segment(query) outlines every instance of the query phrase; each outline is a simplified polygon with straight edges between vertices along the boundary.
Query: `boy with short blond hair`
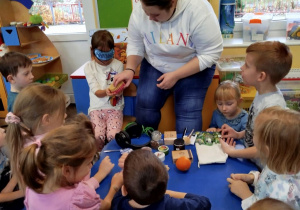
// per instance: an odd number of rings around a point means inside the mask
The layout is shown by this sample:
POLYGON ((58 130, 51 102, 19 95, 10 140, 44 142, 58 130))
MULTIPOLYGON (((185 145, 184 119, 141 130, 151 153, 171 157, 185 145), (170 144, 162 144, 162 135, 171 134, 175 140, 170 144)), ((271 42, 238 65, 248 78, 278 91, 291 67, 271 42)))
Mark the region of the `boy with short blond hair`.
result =
POLYGON ((25 55, 21 53, 15 52, 9 52, 4 55, 4 56, 0 58, 0 68, 1 74, 5 77, 6 81, 10 83, 11 87, 10 91, 7 98, 8 104, 8 112, 11 112, 13 107, 14 102, 16 97, 21 90, 29 84, 33 82, 34 75, 33 77, 32 72, 32 61, 25 55))
POLYGON ((259 167, 263 167, 258 159, 257 161, 257 151, 253 143, 253 127, 255 118, 263 109, 274 106, 278 106, 286 108, 286 103, 281 92, 276 85, 277 83, 287 75, 290 70, 292 63, 292 55, 288 46, 277 41, 269 41, 265 42, 257 42, 250 45, 246 50, 245 64, 241 68, 241 74, 245 85, 253 86, 257 89, 257 93, 250 107, 248 120, 245 131, 237 132, 227 125, 226 124, 222 126, 222 138, 228 141, 221 141, 222 148, 229 156, 239 158, 247 158, 252 159, 259 167), (233 139, 240 139, 245 138, 245 149, 235 149, 233 139))

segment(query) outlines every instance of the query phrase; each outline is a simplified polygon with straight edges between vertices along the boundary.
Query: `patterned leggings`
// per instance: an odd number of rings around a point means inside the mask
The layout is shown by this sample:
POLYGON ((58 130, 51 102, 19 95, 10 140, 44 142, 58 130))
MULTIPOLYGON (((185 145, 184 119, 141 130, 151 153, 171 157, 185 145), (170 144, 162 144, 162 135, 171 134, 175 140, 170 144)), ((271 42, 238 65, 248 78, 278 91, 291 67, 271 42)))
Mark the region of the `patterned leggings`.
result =
POLYGON ((115 138, 115 134, 121 131, 123 122, 123 115, 122 111, 111 109, 103 109, 99 110, 91 111, 89 114, 91 120, 95 125, 95 136, 97 143, 98 151, 102 150, 105 144, 105 140, 106 138, 109 142, 110 141, 115 138))

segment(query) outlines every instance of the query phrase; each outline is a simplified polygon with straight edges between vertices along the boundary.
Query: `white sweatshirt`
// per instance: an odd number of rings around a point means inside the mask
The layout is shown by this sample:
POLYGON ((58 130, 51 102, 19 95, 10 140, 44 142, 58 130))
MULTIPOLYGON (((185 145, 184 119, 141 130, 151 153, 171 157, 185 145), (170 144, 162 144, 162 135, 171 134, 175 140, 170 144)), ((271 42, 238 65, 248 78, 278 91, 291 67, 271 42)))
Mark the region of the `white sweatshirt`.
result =
POLYGON ((111 105, 109 100, 109 96, 106 96, 102 98, 97 97, 94 93, 98 90, 105 90, 112 82, 115 75, 123 71, 123 63, 115 59, 113 59, 113 61, 107 66, 102 66, 98 64, 94 61, 91 61, 86 64, 84 68, 85 75, 89 86, 90 107, 89 108, 88 113, 95 110, 106 109, 112 109, 121 110, 122 112, 124 105, 124 99, 122 95, 115 107, 111 105))
POLYGON ((210 67, 218 61, 223 49, 223 42, 218 21, 214 12, 210 4, 207 0, 178 0, 175 13, 170 20, 161 23, 149 20, 149 18, 140 5, 135 8, 131 15, 129 23, 128 34, 127 56, 136 55, 146 58, 151 65, 163 73, 175 71, 196 56, 198 56, 200 71, 210 67))

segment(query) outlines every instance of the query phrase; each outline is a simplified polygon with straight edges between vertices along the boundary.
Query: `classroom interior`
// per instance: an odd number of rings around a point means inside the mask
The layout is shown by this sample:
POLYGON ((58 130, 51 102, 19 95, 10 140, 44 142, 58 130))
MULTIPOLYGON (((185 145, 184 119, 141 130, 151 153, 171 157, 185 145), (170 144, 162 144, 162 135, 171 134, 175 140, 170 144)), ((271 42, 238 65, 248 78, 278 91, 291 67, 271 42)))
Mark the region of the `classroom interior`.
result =
MULTIPOLYGON (((121 14, 116 18, 109 17, 108 19, 114 19, 113 23, 106 22, 102 15, 107 15, 112 12, 107 10, 108 4, 105 9, 101 8, 102 1, 82 1, 84 11, 86 32, 66 34, 45 34, 37 28, 30 29, 18 28, 16 32, 21 42, 20 46, 9 46, 9 51, 18 51, 29 54, 38 50, 41 54, 53 56, 53 60, 47 64, 35 64, 33 70, 36 80, 46 74, 57 73, 67 75, 68 79, 58 86, 64 93, 70 97, 71 106, 67 109, 71 116, 77 112, 82 112, 87 113, 87 104, 82 104, 82 100, 88 103, 88 98, 78 98, 76 101, 76 95, 82 95, 82 92, 76 93, 76 88, 78 81, 81 86, 84 78, 78 77, 76 73, 85 63, 91 59, 90 54, 90 36, 93 31, 103 28, 109 28, 111 23, 115 28, 121 22, 122 26, 128 22, 130 13, 121 14), (32 36, 39 42, 32 40, 32 36)), ((10 22, 15 21, 25 21, 29 18, 28 9, 18 1, 0 0, 0 8, 1 28, 9 26, 10 22)), ((216 107, 212 96, 220 81, 219 71, 217 67, 215 75, 209 88, 206 97, 203 109, 203 124, 202 131, 208 128, 213 111, 216 107)), ((234 38, 224 38, 224 48, 221 58, 245 56, 245 51, 250 42, 243 42, 242 37, 234 38)), ((159 127, 159 131, 175 130, 175 120, 173 98, 174 97, 170 96, 161 111, 162 117, 159 127)), ((131 121, 134 121, 134 98, 136 94, 137 85, 133 84, 123 93, 127 98, 128 104, 124 113, 124 125, 131 121)), ((274 35, 270 35, 269 39, 282 41, 289 46, 294 57, 300 53, 300 46, 298 41, 286 41, 284 33, 278 33, 274 35)), ((3 109, 0 113, 0 121, 3 125, 3 119, 7 113, 5 97, 7 93, 7 85, 2 78, 0 88, 0 94, 3 105, 3 109)), ((254 97, 255 93, 243 95, 242 108, 248 109, 254 97)), ((218 18, 220 17, 220 6, 221 2, 218 0, 209 0, 218 18)), ((293 59, 292 69, 300 69, 300 59, 293 59)), ((114 10, 119 11, 124 5, 116 5, 114 10)), ((292 80, 295 85, 300 84, 300 80, 292 80)), ((131 9, 137 1, 129 2, 130 6, 131 9)), ((239 34, 238 29, 234 29, 234 35, 239 34)), ((138 81, 138 70, 135 76, 138 81)), ((112 0, 111 5, 116 4, 112 0)))
MULTIPOLYGON (((112 32, 115 39, 115 46, 125 52, 126 48, 126 29, 131 10, 140 0, 124 0, 120 1, 114 0, 81 0, 85 20, 84 31, 78 32, 72 30, 68 33, 51 33, 43 32, 39 26, 21 27, 11 26, 11 22, 27 22, 30 18, 28 4, 29 0, 0 0, 0 38, 7 46, 6 51, 15 51, 34 56, 47 56, 47 62, 33 63, 33 75, 38 82, 48 81, 50 85, 63 91, 68 100, 67 114, 70 118, 81 112, 88 114, 89 102, 89 88, 84 73, 84 65, 91 60, 90 43, 93 32, 100 29, 106 29, 112 32), (118 36, 122 36, 122 41, 119 40, 118 36), (122 12, 125 7, 127 12, 122 12)), ((187 191, 197 194, 203 194, 209 198, 215 209, 240 209, 240 199, 229 191, 226 179, 233 173, 247 173, 253 170, 257 170, 257 166, 250 160, 231 158, 225 153, 225 162, 213 162, 202 164, 200 170, 200 159, 196 144, 185 145, 185 149, 189 151, 192 166, 188 172, 177 171, 176 161, 173 157, 173 147, 174 137, 170 146, 170 154, 164 153, 164 164, 169 167, 169 178, 168 188, 182 192, 187 191)), ((232 37, 223 36, 223 51, 211 83, 206 94, 202 114, 202 131, 206 131, 210 124, 213 112, 217 108, 214 98, 214 93, 221 81, 225 78, 222 72, 222 59, 232 59, 244 57, 247 48, 252 42, 243 42, 243 23, 236 23, 232 37)), ((293 55, 292 72, 283 80, 281 88, 286 91, 292 99, 292 102, 296 104, 295 109, 300 111, 300 60, 298 56, 300 52, 300 40, 286 40, 286 29, 279 29, 276 22, 272 20, 268 40, 278 40, 288 45, 293 55)), ((136 70, 132 84, 124 90, 125 102, 123 128, 130 122, 135 121, 135 105, 139 79, 139 69, 136 70)), ((176 131, 175 124, 176 120, 174 106, 174 98, 171 94, 161 110, 161 119, 158 129, 162 134, 167 131, 176 131)), ((91 175, 97 173, 100 163, 107 155, 117 167, 120 156, 120 145, 114 140, 107 144, 103 152, 99 153, 100 158, 91 169, 91 175)), ((7 94, 10 89, 10 84, 1 76, 0 81, 0 127, 6 127, 5 118, 7 112, 7 94)), ((112 175, 119 172, 121 168, 115 167, 96 191, 101 198, 105 197, 111 186, 112 175)), ((248 110, 256 94, 255 88, 248 87, 242 94, 243 101, 240 106, 244 109, 248 110)), ((221 4, 227 0, 208 0, 214 10, 216 16, 219 20, 221 4)), ((119 59, 126 65, 123 54, 119 59)), ((151 139, 147 136, 144 141, 149 143, 151 139)), ((282 21, 281 26, 285 26, 286 22, 282 21)))

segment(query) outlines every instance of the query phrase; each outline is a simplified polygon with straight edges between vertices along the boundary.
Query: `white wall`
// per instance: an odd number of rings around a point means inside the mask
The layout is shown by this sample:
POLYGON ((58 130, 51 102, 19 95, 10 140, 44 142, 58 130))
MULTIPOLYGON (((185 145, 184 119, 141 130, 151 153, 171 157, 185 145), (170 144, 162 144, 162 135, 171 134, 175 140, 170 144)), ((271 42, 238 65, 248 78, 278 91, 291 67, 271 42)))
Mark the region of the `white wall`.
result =
MULTIPOLYGON (((87 61, 90 60, 90 38, 88 35, 89 30, 99 28, 98 23, 95 23, 94 11, 93 6, 93 1, 89 0, 83 0, 83 7, 86 23, 86 33, 61 34, 52 34, 47 36, 51 40, 61 56, 62 65, 63 69, 63 73, 70 75, 77 69, 87 61)), ((74 98, 72 84, 70 76, 69 79, 62 87, 62 90, 71 97, 71 102, 74 103, 74 98)))

